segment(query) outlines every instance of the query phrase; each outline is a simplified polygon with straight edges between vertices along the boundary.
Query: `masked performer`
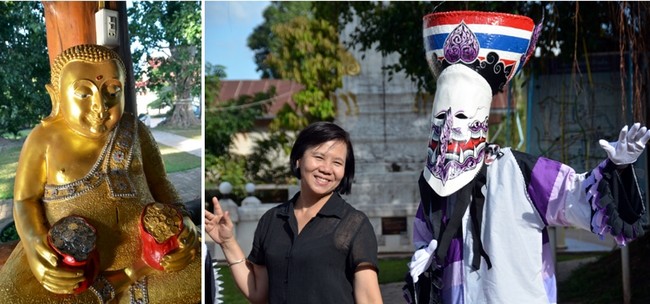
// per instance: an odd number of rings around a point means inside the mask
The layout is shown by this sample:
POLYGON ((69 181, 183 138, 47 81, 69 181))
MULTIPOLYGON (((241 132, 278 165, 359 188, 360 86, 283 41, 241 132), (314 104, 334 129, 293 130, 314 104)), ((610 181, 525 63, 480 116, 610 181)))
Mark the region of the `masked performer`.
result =
POLYGON ((565 164, 490 144, 486 141, 491 100, 526 62, 533 50, 541 27, 528 18, 509 14, 463 11, 436 13, 425 16, 423 30, 427 58, 437 82, 431 119, 432 123, 425 168, 419 180, 421 201, 414 223, 414 243, 417 249, 409 265, 414 285, 406 284, 416 292, 404 294, 411 302, 415 297, 433 303, 556 303, 556 282, 548 235, 548 226, 575 226, 602 235, 610 232, 622 246, 643 233, 640 220, 645 211, 632 165, 643 151, 650 134, 646 127, 635 124, 628 130, 627 126, 622 129, 617 143, 599 142, 609 157, 591 171, 579 174, 565 164))
POLYGON ((14 216, 17 230, 21 240, 0 272, 0 298, 3 303, 198 303, 201 299, 201 259, 196 257, 200 248, 199 234, 185 211, 177 193, 167 178, 158 148, 149 130, 133 115, 124 112, 125 67, 118 54, 107 48, 95 45, 79 45, 66 50, 53 61, 51 83, 47 86, 52 102, 52 114, 35 127, 26 140, 21 153, 15 180, 14 201, 14 216))

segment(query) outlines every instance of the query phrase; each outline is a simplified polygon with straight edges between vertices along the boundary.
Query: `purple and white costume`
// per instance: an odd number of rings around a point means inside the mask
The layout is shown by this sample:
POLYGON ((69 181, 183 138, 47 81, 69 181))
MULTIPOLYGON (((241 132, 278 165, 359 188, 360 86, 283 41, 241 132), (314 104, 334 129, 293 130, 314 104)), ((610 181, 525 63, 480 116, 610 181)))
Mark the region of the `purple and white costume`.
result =
POLYGON ((487 139, 487 124, 491 100, 526 62, 532 52, 541 27, 526 17, 508 14, 465 11, 436 13, 424 17, 424 36, 428 62, 438 81, 431 118, 432 124, 425 167, 419 181, 421 201, 414 223, 414 241, 416 251, 409 266, 414 288, 411 294, 405 293, 408 302, 425 299, 429 303, 556 303, 556 282, 547 229, 551 226, 571 226, 589 230, 600 235, 612 233, 619 244, 623 245, 642 234, 641 220, 645 210, 632 164, 641 153, 650 137, 650 131, 636 123, 629 131, 624 126, 615 145, 600 141, 609 158, 589 172, 579 174, 563 163, 488 144, 487 139))
MULTIPOLYGON (((491 263, 491 268, 483 266, 475 270, 471 262, 477 253, 472 250, 477 235, 471 214, 472 205, 462 215, 460 234, 453 235, 444 261, 433 261, 434 266, 442 267, 442 303, 556 303, 556 291, 555 272, 547 230, 547 226, 574 226, 601 234, 613 231, 618 242, 622 244, 637 236, 642 231, 639 222, 634 226, 613 219, 621 217, 616 215, 614 189, 622 194, 624 185, 631 186, 627 193, 631 198, 624 203, 635 202, 638 209, 643 206, 631 165, 619 176, 613 163, 607 160, 588 173, 579 174, 566 165, 541 157, 536 157, 506 148, 499 151, 499 155, 485 170, 485 183, 479 187, 485 198, 481 222, 480 237, 483 248, 491 263)), ((419 248, 426 247, 433 238, 432 223, 432 213, 438 210, 442 213, 440 226, 443 230, 449 222, 459 198, 459 192, 446 197, 441 197, 432 192, 423 191, 424 196, 414 222, 414 244, 419 248)))

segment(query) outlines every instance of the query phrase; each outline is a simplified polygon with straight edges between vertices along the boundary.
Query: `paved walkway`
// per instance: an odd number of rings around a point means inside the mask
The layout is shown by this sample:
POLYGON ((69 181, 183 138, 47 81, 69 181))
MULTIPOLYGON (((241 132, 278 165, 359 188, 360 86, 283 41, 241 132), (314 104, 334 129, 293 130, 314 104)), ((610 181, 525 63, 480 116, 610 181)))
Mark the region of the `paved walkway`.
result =
POLYGON ((201 185, 201 176, 202 172, 201 167, 180 172, 176 172, 168 174, 168 178, 172 183, 181 197, 182 201, 186 202, 197 199, 201 199, 202 188, 201 185))
MULTIPOLYGON (((172 183, 179 194, 183 202, 187 203, 191 201, 201 201, 202 195, 202 167, 192 169, 168 174, 168 178, 172 183)), ((184 137, 167 132, 151 129, 150 129, 154 137, 159 144, 170 146, 180 151, 186 152, 199 157, 203 157, 202 149, 203 145, 202 141, 184 137)), ((200 215, 198 219, 203 218, 200 215)))
POLYGON ((203 142, 199 140, 188 138, 167 132, 151 129, 152 134, 158 143, 173 147, 178 150, 192 154, 199 157, 203 157, 203 153, 202 150, 203 146, 203 142))
MULTIPOLYGON (((197 168, 168 174, 168 178, 170 179, 184 202, 187 202, 192 200, 201 198, 202 184, 202 171, 201 166, 197 168)), ((150 130, 157 143, 172 147, 180 151, 186 152, 199 157, 203 157, 203 141, 177 135, 172 133, 153 129, 150 130)), ((152 119, 152 126, 157 125, 160 121, 160 119, 152 119)))

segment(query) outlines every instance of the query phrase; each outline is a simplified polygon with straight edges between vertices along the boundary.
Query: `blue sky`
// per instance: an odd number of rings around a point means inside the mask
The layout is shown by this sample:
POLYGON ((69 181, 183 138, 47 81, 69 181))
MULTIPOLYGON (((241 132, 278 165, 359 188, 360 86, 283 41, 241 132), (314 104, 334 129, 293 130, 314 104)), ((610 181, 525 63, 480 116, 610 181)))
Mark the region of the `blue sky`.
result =
POLYGON ((255 71, 254 54, 248 47, 246 41, 253 29, 264 21, 262 11, 271 3, 268 1, 206 1, 204 11, 205 15, 204 48, 205 62, 226 66, 226 79, 233 80, 249 80, 260 79, 259 73, 255 71))

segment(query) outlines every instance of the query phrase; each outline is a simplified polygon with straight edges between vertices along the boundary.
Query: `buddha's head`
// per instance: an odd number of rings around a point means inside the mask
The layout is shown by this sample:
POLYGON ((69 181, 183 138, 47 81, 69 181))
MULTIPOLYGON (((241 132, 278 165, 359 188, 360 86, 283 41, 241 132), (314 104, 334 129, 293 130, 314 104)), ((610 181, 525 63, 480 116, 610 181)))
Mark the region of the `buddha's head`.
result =
POLYGON ((126 72, 124 64, 117 53, 105 47, 98 45, 77 45, 62 52, 55 60, 52 66, 51 77, 51 83, 46 86, 52 101, 52 113, 45 121, 63 119, 69 128, 81 135, 91 138, 99 138, 109 133, 117 124, 124 112, 124 96, 123 92, 126 76, 126 72))

